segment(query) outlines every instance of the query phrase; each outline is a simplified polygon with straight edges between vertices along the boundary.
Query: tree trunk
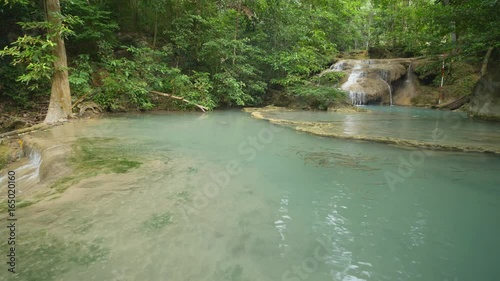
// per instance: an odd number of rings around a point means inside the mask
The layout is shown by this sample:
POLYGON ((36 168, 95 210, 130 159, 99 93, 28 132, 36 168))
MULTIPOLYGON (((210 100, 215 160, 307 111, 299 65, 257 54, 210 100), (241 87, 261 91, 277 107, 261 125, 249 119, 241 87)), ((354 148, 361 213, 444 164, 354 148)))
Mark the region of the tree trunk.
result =
POLYGON ((60 5, 59 0, 46 0, 47 12, 47 18, 53 27, 48 30, 48 31, 51 36, 51 40, 56 44, 52 54, 55 56, 54 67, 54 71, 52 79, 51 95, 48 112, 44 122, 47 123, 52 123, 56 122, 62 118, 67 118, 72 113, 71 106, 70 85, 69 87, 67 60, 64 39, 58 31, 61 24, 62 24, 60 16, 60 5))
POLYGON ((485 56, 483 62, 481 70, 481 76, 484 76, 486 74, 487 70, 488 62, 492 52, 494 48, 493 47, 489 47, 485 56))
POLYGON ((238 4, 236 17, 235 18, 235 26, 233 40, 234 40, 233 45, 234 43, 233 50, 233 55, 232 62, 233 66, 235 64, 236 54, 236 41, 238 36, 239 24, 239 13, 241 9, 241 0, 238 4))
POLYGON ((158 11, 155 15, 154 32, 153 40, 153 44, 152 48, 155 49, 156 49, 157 36, 158 26, 158 11))
MULTIPOLYGON (((457 36, 458 38, 456 31, 456 23, 453 21, 451 21, 450 24, 452 31, 450 33, 451 42, 456 45, 457 41, 457 36)), ((450 4, 450 0, 444 0, 443 3, 445 6, 449 6, 450 4)), ((455 50, 458 48, 455 46, 456 49, 455 50)))

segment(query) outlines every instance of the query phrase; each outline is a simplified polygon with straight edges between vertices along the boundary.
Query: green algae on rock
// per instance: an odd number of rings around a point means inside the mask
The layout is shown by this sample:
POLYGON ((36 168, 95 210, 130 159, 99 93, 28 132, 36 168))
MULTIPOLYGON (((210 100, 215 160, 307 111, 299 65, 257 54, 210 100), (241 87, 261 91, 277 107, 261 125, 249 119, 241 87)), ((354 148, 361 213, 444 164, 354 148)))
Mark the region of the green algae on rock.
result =
POLYGON ((73 145, 73 153, 69 160, 72 167, 74 167, 74 171, 71 175, 63 177, 56 181, 52 186, 57 192, 62 192, 70 186, 78 183, 83 179, 103 173, 125 173, 131 169, 139 167, 142 163, 136 160, 137 156, 132 155, 130 150, 116 139, 110 138, 79 138, 73 145))

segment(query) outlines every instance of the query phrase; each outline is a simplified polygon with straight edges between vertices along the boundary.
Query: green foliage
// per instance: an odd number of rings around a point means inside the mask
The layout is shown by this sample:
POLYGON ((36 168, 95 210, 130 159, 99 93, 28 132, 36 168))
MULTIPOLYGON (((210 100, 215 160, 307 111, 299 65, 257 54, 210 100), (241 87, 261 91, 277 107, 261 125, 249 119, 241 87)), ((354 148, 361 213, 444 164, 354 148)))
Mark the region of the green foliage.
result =
POLYGON ((74 32, 67 44, 68 52, 78 54, 86 54, 91 55, 94 59, 97 55, 99 42, 104 41, 115 43, 116 41, 116 33, 118 29, 118 24, 111 19, 111 12, 107 10, 105 6, 101 3, 93 5, 89 5, 89 2, 85 0, 74 0, 70 1, 65 1, 61 3, 63 12, 78 18, 78 21, 73 24, 72 28, 74 32))
POLYGON ((500 3, 494 0, 484 1, 480 0, 464 1, 442 1, 422 0, 412 1, 378 0, 374 2, 370 47, 381 47, 395 51, 395 55, 429 55, 447 53, 454 56, 463 57, 478 61, 484 54, 489 47, 500 47, 500 32, 498 28, 500 21, 498 14, 500 3))
POLYGON ((3 5, 12 5, 17 4, 26 5, 30 2, 27 0, 2 0, 0 3, 1 5, 3 1, 3 5))
POLYGON ((44 79, 50 79, 52 73, 53 63, 55 59, 51 52, 55 45, 48 37, 23 35, 23 36, 18 38, 10 47, 6 47, 0 51, 0 56, 8 56, 12 58, 11 64, 14 66, 16 65, 20 65, 24 66, 25 70, 23 73, 18 76, 17 81, 25 83, 35 82, 29 89, 34 89, 38 87, 37 82, 44 79))
POLYGON ((164 51, 157 51, 146 48, 141 48, 129 47, 125 50, 132 56, 132 59, 126 58, 116 58, 104 51, 103 63, 104 71, 100 73, 102 84, 98 89, 95 100, 103 106, 110 109, 115 110, 120 106, 129 104, 143 110, 152 108, 153 106, 148 97, 149 91, 155 89, 161 91, 167 88, 171 79, 180 72, 171 68, 161 60, 168 54, 164 51))
POLYGON ((152 90, 182 95, 186 94, 193 99, 192 102, 199 103, 213 109, 214 104, 208 94, 211 89, 211 85, 207 78, 207 75, 202 73, 195 75, 191 78, 181 73, 179 69, 170 67, 166 62, 171 50, 167 48, 160 50, 153 50, 146 47, 140 48, 132 47, 128 47, 127 52, 133 57, 129 58, 116 58, 108 56, 103 58, 105 71, 101 72, 102 85, 99 89, 95 98, 97 102, 106 107, 112 109, 117 109, 120 103, 128 103, 144 110, 152 108, 153 106, 149 99, 149 92, 152 90))
MULTIPOLYGON (((11 29, 12 22, 21 21, 24 31, 14 31, 17 41, 2 35, 0 42, 4 47, 8 42, 16 41, 0 52, 4 62, 15 64, 15 68, 0 66, 0 71, 7 79, 0 84, 7 91, 1 95, 24 105, 35 100, 26 88, 46 91, 53 64, 51 36, 45 30, 55 30, 65 36, 69 55, 71 87, 78 97, 87 94, 104 107, 113 110, 132 108, 144 110, 153 108, 149 91, 154 90, 177 95, 210 108, 259 104, 264 100, 267 90, 286 89, 302 92, 309 86, 312 92, 319 91, 319 85, 335 86, 342 79, 332 74, 318 75, 340 51, 371 48, 386 56, 407 56, 449 54, 457 59, 479 61, 484 55, 488 47, 500 47, 499 17, 497 13, 499 2, 494 0, 448 1, 419 0, 411 1, 381 0, 330 1, 322 0, 287 1, 283 0, 231 1, 132 0, 128 1, 110 0, 91 1, 81 0, 61 1, 63 25, 54 27, 43 21, 43 6, 35 1, 5 0, 0 12, 7 15, 11 12, 16 15, 0 18, 0 22, 11 29), (16 83, 13 74, 5 74, 11 70, 19 77, 16 83), (458 39, 453 41, 451 34, 455 34, 458 39)), ((182 109, 192 109, 193 105, 174 101, 182 109)))
MULTIPOLYGON (((209 73, 203 72, 195 72, 189 77, 185 75, 180 76, 185 79, 178 79, 178 82, 183 82, 177 84, 176 92, 180 92, 186 99, 195 103, 200 104, 210 109, 215 108, 217 104, 213 99, 211 92, 213 88, 212 80, 210 80, 209 73)), ((184 103, 179 105, 182 108, 186 108, 191 107, 184 103)))
POLYGON ((310 84, 305 85, 301 85, 290 87, 288 89, 288 93, 292 99, 300 99, 304 103, 315 109, 325 110, 333 104, 345 102, 347 96, 345 92, 333 87, 329 86, 310 84))
POLYGON ((23 83, 21 84, 18 79, 23 73, 23 68, 19 66, 13 66, 9 64, 2 64, 0 61, 0 77, 3 77, 0 81, 0 97, 5 100, 9 100, 13 102, 12 106, 23 108, 32 108, 38 100, 45 99, 48 97, 49 81, 47 80, 38 81, 35 88, 35 83, 27 84, 23 83))
MULTIPOLYGON (((52 39, 56 34, 63 36, 72 35, 71 25, 79 22, 77 18, 69 15, 65 16, 60 15, 62 24, 55 26, 48 22, 27 21, 18 23, 25 33, 24 35, 18 36, 16 40, 2 50, 0 50, 0 57, 4 59, 4 62, 8 62, 12 67, 1 64, 0 69, 0 73, 5 73, 1 88, 6 90, 4 95, 13 100, 16 104, 26 108, 32 106, 40 97, 46 98, 48 90, 48 85, 53 73, 53 64, 56 59, 52 52, 55 46, 55 44, 52 39), (18 82, 17 86, 14 82, 18 82)), ((17 4, 24 4, 18 1, 17 4)))
POLYGON ((345 73, 344 72, 334 71, 328 71, 330 72, 326 72, 323 74, 314 79, 315 80, 316 80, 318 84, 323 85, 337 86, 341 79, 345 77, 345 73))
POLYGON ((82 54, 78 56, 79 57, 73 61, 74 67, 70 69, 69 78, 70 85, 72 90, 72 94, 77 97, 92 93, 93 89, 91 83, 92 77, 91 77, 93 70, 90 60, 89 55, 82 54))
POLYGON ((232 106, 233 105, 246 105, 254 101, 254 97, 264 92, 266 83, 261 78, 261 72, 258 68, 258 65, 261 60, 263 52, 260 48, 252 45, 249 38, 240 38, 240 31, 243 19, 235 10, 230 10, 208 19, 207 24, 208 30, 208 40, 202 44, 199 54, 201 62, 205 64, 208 71, 211 75, 213 83, 213 93, 215 101, 220 105, 232 106))
POLYGON ((283 86, 290 86, 299 83, 307 78, 312 74, 321 70, 326 59, 319 56, 312 47, 300 47, 291 52, 289 51, 282 51, 269 58, 269 62, 274 70, 286 74, 281 77, 270 80, 274 83, 283 86))
POLYGON ((146 109, 151 106, 147 99, 148 92, 146 88, 147 84, 138 77, 137 77, 139 73, 136 72, 136 62, 126 59, 117 59, 109 61, 107 65, 106 65, 108 72, 102 72, 101 75, 102 85, 98 90, 95 99, 97 102, 106 108, 113 110, 119 109, 120 105, 130 103, 142 109, 146 109))

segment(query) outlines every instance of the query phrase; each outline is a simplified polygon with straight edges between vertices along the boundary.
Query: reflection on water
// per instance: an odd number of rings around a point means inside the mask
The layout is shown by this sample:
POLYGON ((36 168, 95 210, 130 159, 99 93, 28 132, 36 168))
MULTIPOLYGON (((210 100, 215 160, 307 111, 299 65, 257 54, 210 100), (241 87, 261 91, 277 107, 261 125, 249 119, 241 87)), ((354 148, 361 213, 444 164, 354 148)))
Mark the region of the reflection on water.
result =
MULTIPOLYGON (((119 139, 116 145, 141 156, 142 165, 124 174, 98 174, 71 186, 60 198, 39 203, 19 210, 18 254, 20 259, 18 276, 0 274, 0 280, 268 280, 456 280, 496 280, 500 273, 497 263, 499 259, 500 205, 500 157, 483 154, 435 152, 426 156, 422 165, 393 189, 389 188, 384 173, 388 171, 398 172, 401 157, 408 157, 409 151, 382 144, 356 142, 318 137, 289 130, 276 131, 265 139, 260 138, 270 127, 268 122, 253 119, 241 112, 212 112, 201 117, 197 114, 126 115, 98 121, 76 123, 74 132, 79 138, 98 137, 119 139), (241 171, 230 176, 228 163, 237 163, 241 171)), ((436 120, 417 110, 411 113, 381 113, 389 126, 378 125, 377 133, 397 133, 395 127, 407 128, 407 134, 421 134, 411 131, 413 114, 423 119, 417 124, 430 132, 436 127, 436 120), (403 121, 397 125, 398 115, 403 121)), ((366 119, 366 124, 376 124, 372 117, 357 116, 358 120, 366 119)), ((295 113, 313 119, 319 116, 314 113, 295 113)), ((6 229, 1 228, 0 237, 7 237, 6 229)), ((6 264, 2 263, 0 270, 6 273, 6 264)))
POLYGON ((343 133, 347 134, 348 135, 356 135, 360 134, 360 126, 359 122, 356 122, 356 115, 352 114, 350 115, 346 115, 344 120, 343 123, 343 133))
POLYGON ((470 147, 480 147, 500 151, 500 126, 494 123, 471 119, 463 112, 440 111, 429 109, 421 108, 382 106, 363 106, 364 109, 368 109, 371 113, 344 113, 313 111, 286 111, 264 112, 265 117, 295 121, 317 122, 321 125, 330 125, 321 127, 327 133, 335 135, 357 136, 381 138, 391 138, 442 144, 446 144, 470 147))

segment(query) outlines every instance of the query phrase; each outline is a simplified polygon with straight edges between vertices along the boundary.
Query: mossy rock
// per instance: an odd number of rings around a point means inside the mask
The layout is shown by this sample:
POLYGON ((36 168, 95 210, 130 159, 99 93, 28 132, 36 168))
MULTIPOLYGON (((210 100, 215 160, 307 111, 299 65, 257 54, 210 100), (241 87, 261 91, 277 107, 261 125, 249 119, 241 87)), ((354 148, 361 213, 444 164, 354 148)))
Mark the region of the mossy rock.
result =
POLYGON ((112 138, 79 138, 73 145, 73 153, 69 161, 74 168, 75 172, 68 176, 61 178, 52 185, 52 188, 59 192, 62 192, 72 185, 74 185, 86 178, 105 173, 125 173, 134 168, 138 168, 143 163, 139 161, 139 153, 134 150, 132 146, 123 145, 118 139, 112 138))
POLYGON ((9 158, 10 151, 9 147, 5 144, 0 144, 0 170, 4 169, 7 166, 9 158))

